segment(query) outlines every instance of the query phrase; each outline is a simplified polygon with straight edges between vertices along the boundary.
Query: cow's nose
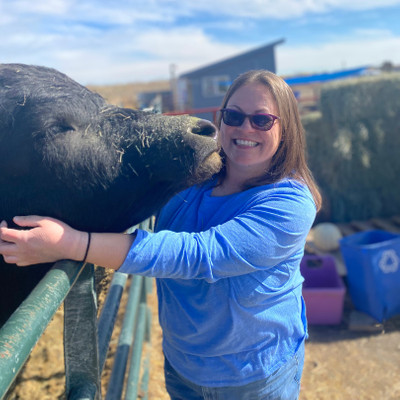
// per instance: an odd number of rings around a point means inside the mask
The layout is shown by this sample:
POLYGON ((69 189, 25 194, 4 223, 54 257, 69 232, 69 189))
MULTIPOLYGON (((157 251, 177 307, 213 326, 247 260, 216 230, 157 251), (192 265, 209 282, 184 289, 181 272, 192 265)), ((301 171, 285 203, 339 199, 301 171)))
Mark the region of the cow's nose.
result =
POLYGON ((217 135, 217 129, 215 125, 209 121, 208 121, 204 119, 197 119, 199 120, 195 122, 197 123, 192 127, 192 132, 193 134, 197 134, 203 136, 211 137, 215 138, 217 135))

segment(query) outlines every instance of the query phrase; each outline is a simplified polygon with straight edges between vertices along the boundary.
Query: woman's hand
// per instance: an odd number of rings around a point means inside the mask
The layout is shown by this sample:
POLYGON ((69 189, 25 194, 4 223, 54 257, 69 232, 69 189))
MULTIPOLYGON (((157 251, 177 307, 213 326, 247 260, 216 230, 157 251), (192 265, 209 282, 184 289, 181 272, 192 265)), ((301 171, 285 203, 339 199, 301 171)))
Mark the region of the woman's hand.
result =
POLYGON ((17 264, 19 266, 25 266, 33 264, 53 262, 63 259, 70 259, 78 261, 82 260, 84 256, 87 242, 87 233, 75 230, 66 224, 53 218, 37 216, 22 216, 13 218, 14 223, 19 226, 25 228, 32 228, 28 230, 9 229, 5 221, 0 222, 0 254, 3 255, 5 262, 17 264))

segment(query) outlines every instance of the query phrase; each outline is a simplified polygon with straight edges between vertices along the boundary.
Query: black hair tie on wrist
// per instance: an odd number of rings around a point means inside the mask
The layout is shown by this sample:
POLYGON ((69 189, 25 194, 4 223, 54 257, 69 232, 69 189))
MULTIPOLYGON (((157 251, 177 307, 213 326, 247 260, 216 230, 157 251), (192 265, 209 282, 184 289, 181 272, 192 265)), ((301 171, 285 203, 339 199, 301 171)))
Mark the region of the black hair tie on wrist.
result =
POLYGON ((87 258, 90 246, 91 240, 91 232, 88 232, 88 238, 85 254, 83 259, 82 262, 85 263, 87 258))

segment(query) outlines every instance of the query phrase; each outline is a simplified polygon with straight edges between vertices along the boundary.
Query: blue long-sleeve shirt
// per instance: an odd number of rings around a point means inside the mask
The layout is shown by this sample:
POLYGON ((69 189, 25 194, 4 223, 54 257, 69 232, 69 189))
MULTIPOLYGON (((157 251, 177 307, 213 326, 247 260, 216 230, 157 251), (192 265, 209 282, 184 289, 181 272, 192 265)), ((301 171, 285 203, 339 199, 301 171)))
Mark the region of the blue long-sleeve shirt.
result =
POLYGON ((287 179, 278 183, 254 188, 228 196, 214 197, 210 193, 215 182, 191 188, 174 197, 163 209, 158 218, 157 233, 153 234, 138 230, 136 239, 119 271, 157 277, 160 323, 163 329, 163 350, 171 365, 183 376, 195 383, 206 386, 229 386, 242 385, 268 376, 291 358, 306 337, 306 323, 301 291, 302 279, 299 268, 306 237, 315 217, 316 208, 308 188, 296 181, 287 179))

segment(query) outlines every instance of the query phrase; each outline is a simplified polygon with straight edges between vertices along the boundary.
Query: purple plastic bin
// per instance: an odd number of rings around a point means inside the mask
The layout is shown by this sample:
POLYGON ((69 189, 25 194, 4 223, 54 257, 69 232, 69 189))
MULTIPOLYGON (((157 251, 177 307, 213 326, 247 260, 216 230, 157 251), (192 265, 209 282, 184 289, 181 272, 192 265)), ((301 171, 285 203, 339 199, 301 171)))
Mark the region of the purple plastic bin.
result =
POLYGON ((328 255, 319 256, 309 255, 303 257, 300 267, 301 272, 305 280, 303 284, 303 295, 306 305, 306 311, 307 319, 309 324, 325 324, 330 325, 339 324, 342 318, 344 299, 346 289, 337 271, 334 258, 328 255))

